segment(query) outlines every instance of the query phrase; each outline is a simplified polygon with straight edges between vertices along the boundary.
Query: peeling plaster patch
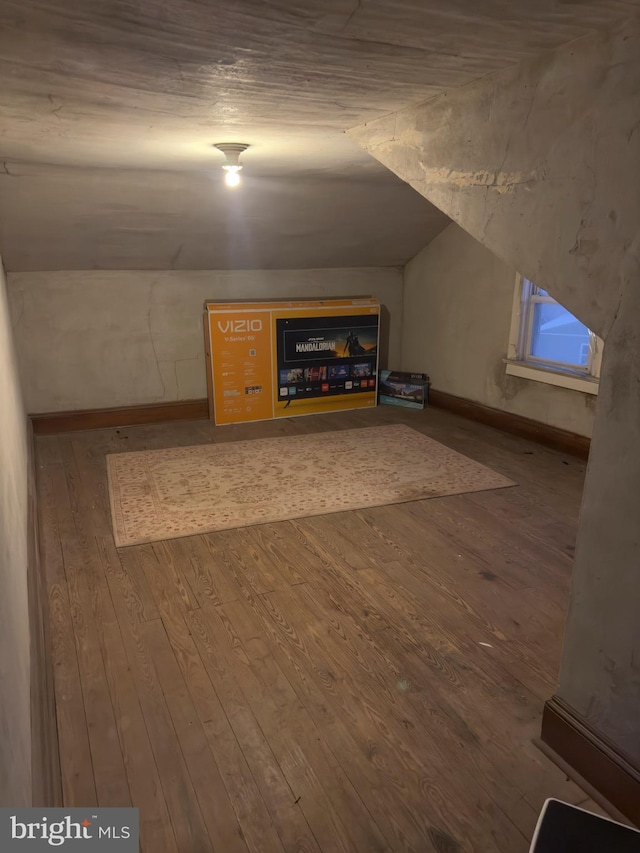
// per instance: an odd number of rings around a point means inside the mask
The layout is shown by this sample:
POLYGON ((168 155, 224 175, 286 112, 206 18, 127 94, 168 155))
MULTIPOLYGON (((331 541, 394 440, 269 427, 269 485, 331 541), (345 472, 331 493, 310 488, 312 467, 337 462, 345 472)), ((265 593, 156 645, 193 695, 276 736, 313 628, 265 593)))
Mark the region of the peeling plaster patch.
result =
POLYGON ((570 254, 574 254, 589 259, 594 255, 595 255, 598 249, 598 240, 595 239, 591 240, 586 240, 578 237, 573 247, 570 250, 570 254))
POLYGON ((444 167, 436 168, 429 168, 420 160, 419 164, 423 171, 425 179, 428 184, 449 184, 460 188, 473 187, 478 187, 497 190, 498 194, 512 193, 515 187, 535 183, 537 179, 532 173, 528 178, 524 172, 504 172, 451 170, 444 167))
MULTIPOLYGON (((414 128, 406 128, 401 132, 399 140, 406 147, 411 148, 417 151, 422 151, 425 143, 425 132, 419 127, 414 128)), ((394 124, 394 135, 397 135, 397 125, 399 118, 399 114, 397 114, 394 124)))

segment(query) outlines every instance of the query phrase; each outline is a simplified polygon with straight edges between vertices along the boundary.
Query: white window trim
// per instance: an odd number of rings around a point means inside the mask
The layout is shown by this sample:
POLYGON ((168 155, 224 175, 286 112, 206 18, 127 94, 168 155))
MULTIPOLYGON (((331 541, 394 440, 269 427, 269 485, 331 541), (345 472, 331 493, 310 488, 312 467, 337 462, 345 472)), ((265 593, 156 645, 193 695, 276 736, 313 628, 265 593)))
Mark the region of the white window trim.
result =
POLYGON ((511 361, 505 358, 506 374, 553 385, 594 395, 598 395, 599 383, 598 379, 591 377, 572 376, 566 373, 557 372, 547 368, 535 367, 521 361, 511 361))
POLYGON ((591 337, 588 366, 584 370, 568 368, 560 364, 556 366, 530 358, 524 359, 519 349, 526 332, 524 326, 531 324, 533 312, 527 309, 529 303, 532 298, 536 301, 545 301, 545 297, 532 297, 528 300, 523 299, 524 276, 517 274, 515 282, 512 315, 505 368, 507 374, 595 395, 598 394, 599 380, 602 356, 603 342, 593 333, 591 337))

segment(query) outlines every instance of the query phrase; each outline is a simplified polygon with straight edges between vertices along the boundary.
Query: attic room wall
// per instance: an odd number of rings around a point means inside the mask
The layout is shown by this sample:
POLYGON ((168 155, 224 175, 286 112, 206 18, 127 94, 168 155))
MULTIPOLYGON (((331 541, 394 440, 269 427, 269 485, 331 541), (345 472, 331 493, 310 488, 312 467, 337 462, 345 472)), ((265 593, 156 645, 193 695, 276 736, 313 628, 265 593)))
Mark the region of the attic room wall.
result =
MULTIPOLYGON (((640 772, 640 584, 637 497, 640 490, 640 199, 640 22, 637 17, 612 31, 607 30, 415 106, 351 130, 351 137, 497 255, 552 294, 605 341, 599 391, 577 543, 557 695, 546 708, 546 720, 563 712, 566 727, 586 726, 595 742, 607 743, 618 766, 640 772)), ((578 771, 597 786, 607 782, 591 761, 583 760, 578 771)), ((576 766, 559 737, 553 746, 576 766)))
POLYGON ((348 131, 351 138, 502 259, 547 290, 600 337, 605 338, 616 316, 624 285, 621 270, 638 230, 640 198, 634 186, 640 167, 640 136, 637 117, 640 110, 640 19, 568 45, 417 105, 372 121, 348 131))
POLYGON ((403 369, 428 373, 435 389, 586 436, 592 433, 596 396, 506 374, 504 360, 507 354, 516 271, 455 224, 451 224, 406 265, 404 276, 404 319, 401 362, 403 369))
MULTIPOLYGON (((387 309, 389 321, 388 358, 391 365, 399 362, 402 306, 402 271, 400 267, 298 270, 168 271, 71 271, 10 273, 8 277, 13 309, 14 329, 28 413, 80 410, 203 398, 207 397, 202 324, 202 310, 205 299, 288 298, 346 296, 368 294, 378 298, 387 309)), ((386 360, 383 346, 380 359, 386 360)))
POLYGON ((16 357, 13 347, 4 270, 0 259, 0 569, 0 806, 26 806, 31 804, 30 661, 30 644, 27 575, 27 450, 26 421, 21 398, 16 357))

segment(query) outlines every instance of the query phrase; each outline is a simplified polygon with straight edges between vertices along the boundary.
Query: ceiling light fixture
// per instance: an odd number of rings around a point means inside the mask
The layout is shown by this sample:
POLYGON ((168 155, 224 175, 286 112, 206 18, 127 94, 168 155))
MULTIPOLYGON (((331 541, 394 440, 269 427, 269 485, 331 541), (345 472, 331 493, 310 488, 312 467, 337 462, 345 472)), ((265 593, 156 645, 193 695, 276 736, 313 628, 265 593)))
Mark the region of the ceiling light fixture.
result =
POLYGON ((226 160, 222 167, 225 172, 225 182, 228 187, 237 187, 240 183, 240 177, 239 173, 243 166, 239 162, 240 154, 246 150, 249 146, 248 144, 238 143, 220 143, 213 146, 225 154, 226 160))

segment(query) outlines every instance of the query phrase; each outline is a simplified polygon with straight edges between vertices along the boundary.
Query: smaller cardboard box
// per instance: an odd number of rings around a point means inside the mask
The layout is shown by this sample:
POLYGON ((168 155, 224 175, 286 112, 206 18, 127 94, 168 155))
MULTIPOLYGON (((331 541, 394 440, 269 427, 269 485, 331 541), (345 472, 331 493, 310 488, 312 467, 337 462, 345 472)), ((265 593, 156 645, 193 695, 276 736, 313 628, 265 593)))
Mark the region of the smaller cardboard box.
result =
POLYGON ((426 373, 413 373, 400 371, 380 370, 379 375, 379 402, 383 404, 400 406, 419 409, 423 409, 428 402, 429 378, 426 373))

